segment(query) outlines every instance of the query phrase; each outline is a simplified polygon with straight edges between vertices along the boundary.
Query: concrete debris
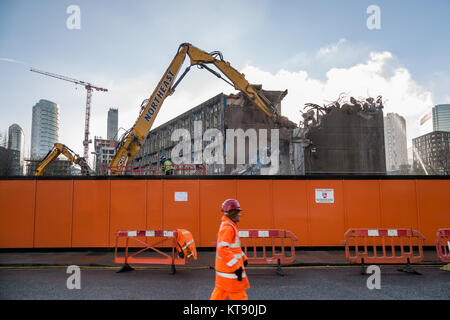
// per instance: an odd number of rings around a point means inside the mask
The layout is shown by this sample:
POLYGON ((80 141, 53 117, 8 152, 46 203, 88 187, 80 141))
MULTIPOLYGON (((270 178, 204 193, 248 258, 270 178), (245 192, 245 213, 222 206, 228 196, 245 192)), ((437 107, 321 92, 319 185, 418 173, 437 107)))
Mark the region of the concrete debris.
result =
POLYGON ((379 96, 375 99, 371 97, 363 98, 358 100, 353 97, 348 98, 344 95, 341 94, 337 100, 322 106, 312 103, 306 103, 304 108, 305 112, 302 112, 303 121, 300 122, 300 126, 303 127, 315 126, 319 124, 322 117, 330 113, 334 110, 341 110, 346 112, 347 114, 356 113, 363 118, 370 119, 370 114, 374 113, 384 108, 382 100, 382 96, 379 96))
POLYGON ((373 97, 356 99, 341 94, 338 100, 322 106, 312 103, 306 103, 302 115, 303 119, 298 128, 293 129, 292 136, 291 157, 295 174, 386 174, 384 142, 383 107, 382 97, 378 96, 375 100, 373 97))

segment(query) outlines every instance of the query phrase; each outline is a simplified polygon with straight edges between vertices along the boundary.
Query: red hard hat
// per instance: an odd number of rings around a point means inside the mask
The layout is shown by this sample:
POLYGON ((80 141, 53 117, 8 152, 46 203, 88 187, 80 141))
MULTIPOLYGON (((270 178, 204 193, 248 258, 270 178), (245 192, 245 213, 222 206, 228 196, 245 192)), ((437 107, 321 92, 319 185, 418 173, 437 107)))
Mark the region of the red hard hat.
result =
POLYGON ((237 210, 241 211, 242 210, 238 201, 234 199, 228 199, 223 202, 221 210, 224 212, 227 212, 231 210, 237 210))

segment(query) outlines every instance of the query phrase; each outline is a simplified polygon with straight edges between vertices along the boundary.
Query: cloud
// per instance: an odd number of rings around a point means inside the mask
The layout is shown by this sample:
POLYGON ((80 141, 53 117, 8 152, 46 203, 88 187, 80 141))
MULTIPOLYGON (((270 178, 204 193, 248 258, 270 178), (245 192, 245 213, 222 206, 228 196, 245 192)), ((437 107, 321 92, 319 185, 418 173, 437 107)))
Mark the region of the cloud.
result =
MULTIPOLYGON (((386 51, 382 52, 371 52, 366 61, 347 68, 330 68, 326 74, 326 80, 314 79, 305 71, 296 71, 280 70, 274 74, 252 65, 247 65, 242 71, 251 83, 263 83, 266 90, 281 90, 288 89, 288 94, 282 104, 282 113, 290 119, 298 123, 305 103, 311 103, 324 104, 337 99, 341 93, 345 92, 354 97, 362 97, 383 95, 385 108, 384 113, 395 112, 406 118, 407 126, 408 144, 411 144, 411 139, 419 135, 417 119, 426 109, 433 105, 433 98, 431 92, 418 85, 412 78, 411 74, 406 68, 398 66, 392 53, 386 51)), ((333 51, 338 46, 332 46, 322 50, 323 55, 333 51)))
POLYGON ((283 65, 285 70, 302 70, 307 71, 309 75, 321 80, 325 80, 324 75, 332 68, 348 68, 366 60, 368 55, 375 50, 371 45, 351 42, 344 38, 341 38, 336 42, 322 46, 318 50, 298 52, 289 58, 283 65))
POLYGON ((28 65, 28 63, 13 59, 7 58, 0 58, 0 61, 8 62, 13 63, 19 64, 28 65))
POLYGON ((327 56, 336 54, 339 50, 347 41, 345 38, 340 38, 337 43, 332 44, 328 46, 322 47, 319 49, 316 55, 316 57, 320 59, 321 58, 327 56))

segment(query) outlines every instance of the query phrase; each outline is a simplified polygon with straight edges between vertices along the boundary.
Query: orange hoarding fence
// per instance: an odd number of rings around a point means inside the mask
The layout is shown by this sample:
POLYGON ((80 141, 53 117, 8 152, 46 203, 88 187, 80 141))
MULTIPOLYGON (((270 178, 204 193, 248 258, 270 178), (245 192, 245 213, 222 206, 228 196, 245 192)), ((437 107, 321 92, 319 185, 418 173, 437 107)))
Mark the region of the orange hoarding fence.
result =
POLYGON ((241 244, 248 259, 248 264, 265 265, 277 264, 277 272, 280 276, 284 275, 281 269, 281 265, 292 264, 295 260, 295 242, 299 240, 291 231, 276 229, 265 229, 261 230, 255 229, 241 229, 239 232, 239 237, 242 241, 241 244))
POLYGON ((145 230, 150 228, 172 230, 183 224, 195 237, 197 247, 211 247, 218 225, 220 203, 227 198, 238 198, 246 210, 245 228, 285 228, 297 235, 302 235, 301 247, 337 246, 347 228, 366 226, 410 228, 420 231, 426 238, 425 245, 435 247, 436 231, 440 228, 450 228, 450 179, 445 177, 408 179, 332 180, 295 178, 253 179, 248 180, 244 177, 171 177, 167 178, 149 177, 110 177, 68 178, 51 180, 46 178, 11 180, 0 179, 0 248, 105 247, 114 247, 116 230, 145 230), (314 197, 315 189, 334 189, 335 204, 316 203, 314 197), (181 192, 188 197, 175 201, 174 192, 181 192), (55 206, 54 198, 63 199, 62 205, 55 206), (362 210, 366 204, 370 204, 371 210, 362 210), (358 200, 353 200, 356 193, 358 200))
POLYGON ((134 269, 128 264, 171 265, 171 275, 176 273, 175 265, 185 265, 185 258, 178 257, 176 251, 178 232, 176 231, 154 230, 146 230, 144 231, 117 231, 115 248, 114 263, 123 265, 122 269, 118 271, 121 272, 130 271, 134 269), (164 243, 166 241, 171 242, 171 255, 167 254, 156 248, 156 246, 164 243), (119 243, 119 239, 125 237, 125 256, 119 256, 118 251, 119 243), (131 253, 130 247, 130 240, 134 240, 133 244, 139 243, 142 248, 135 252, 131 253), (158 254, 158 257, 150 256, 143 256, 141 254, 149 250, 150 250, 158 254), (138 238, 140 237, 151 238, 154 242, 150 244, 138 238), (137 255, 141 255, 138 258, 137 255))
POLYGON ((450 261, 450 228, 442 228, 437 231, 436 240, 436 248, 438 257, 442 263, 443 262, 449 263, 450 261))
POLYGON ((420 274, 411 268, 410 263, 420 263, 423 259, 423 246, 425 239, 423 235, 418 231, 411 229, 348 229, 344 236, 346 259, 352 264, 361 264, 362 268, 361 273, 365 274, 364 269, 364 264, 407 264, 405 268, 398 270, 411 273, 420 274))

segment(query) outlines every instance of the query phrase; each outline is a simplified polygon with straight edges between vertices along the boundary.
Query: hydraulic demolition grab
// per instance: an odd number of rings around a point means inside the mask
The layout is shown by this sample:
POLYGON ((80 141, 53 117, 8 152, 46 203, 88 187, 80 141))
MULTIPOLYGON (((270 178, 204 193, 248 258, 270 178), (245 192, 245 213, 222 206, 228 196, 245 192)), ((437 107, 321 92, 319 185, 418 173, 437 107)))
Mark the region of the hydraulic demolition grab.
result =
POLYGON ((280 116, 276 109, 268 99, 245 79, 245 76, 232 67, 229 62, 225 61, 221 53, 217 51, 209 53, 203 51, 188 43, 184 43, 179 46, 177 53, 150 97, 141 104, 140 114, 132 128, 125 133, 121 139, 117 148, 116 153, 110 164, 111 170, 109 175, 116 175, 121 174, 122 168, 130 163, 143 144, 162 105, 165 99, 174 92, 176 87, 193 65, 204 68, 242 92, 271 119, 274 123, 278 122, 280 116), (187 54, 190 59, 190 64, 176 82, 174 82, 187 54), (209 67, 208 64, 215 65, 229 80, 224 79, 219 73, 209 67))
POLYGON ((89 175, 92 171, 85 159, 85 158, 79 156, 73 151, 69 148, 63 144, 59 143, 55 143, 54 146, 40 163, 35 171, 34 176, 42 176, 49 165, 61 154, 65 155, 66 157, 74 163, 80 166, 82 175, 89 175))

